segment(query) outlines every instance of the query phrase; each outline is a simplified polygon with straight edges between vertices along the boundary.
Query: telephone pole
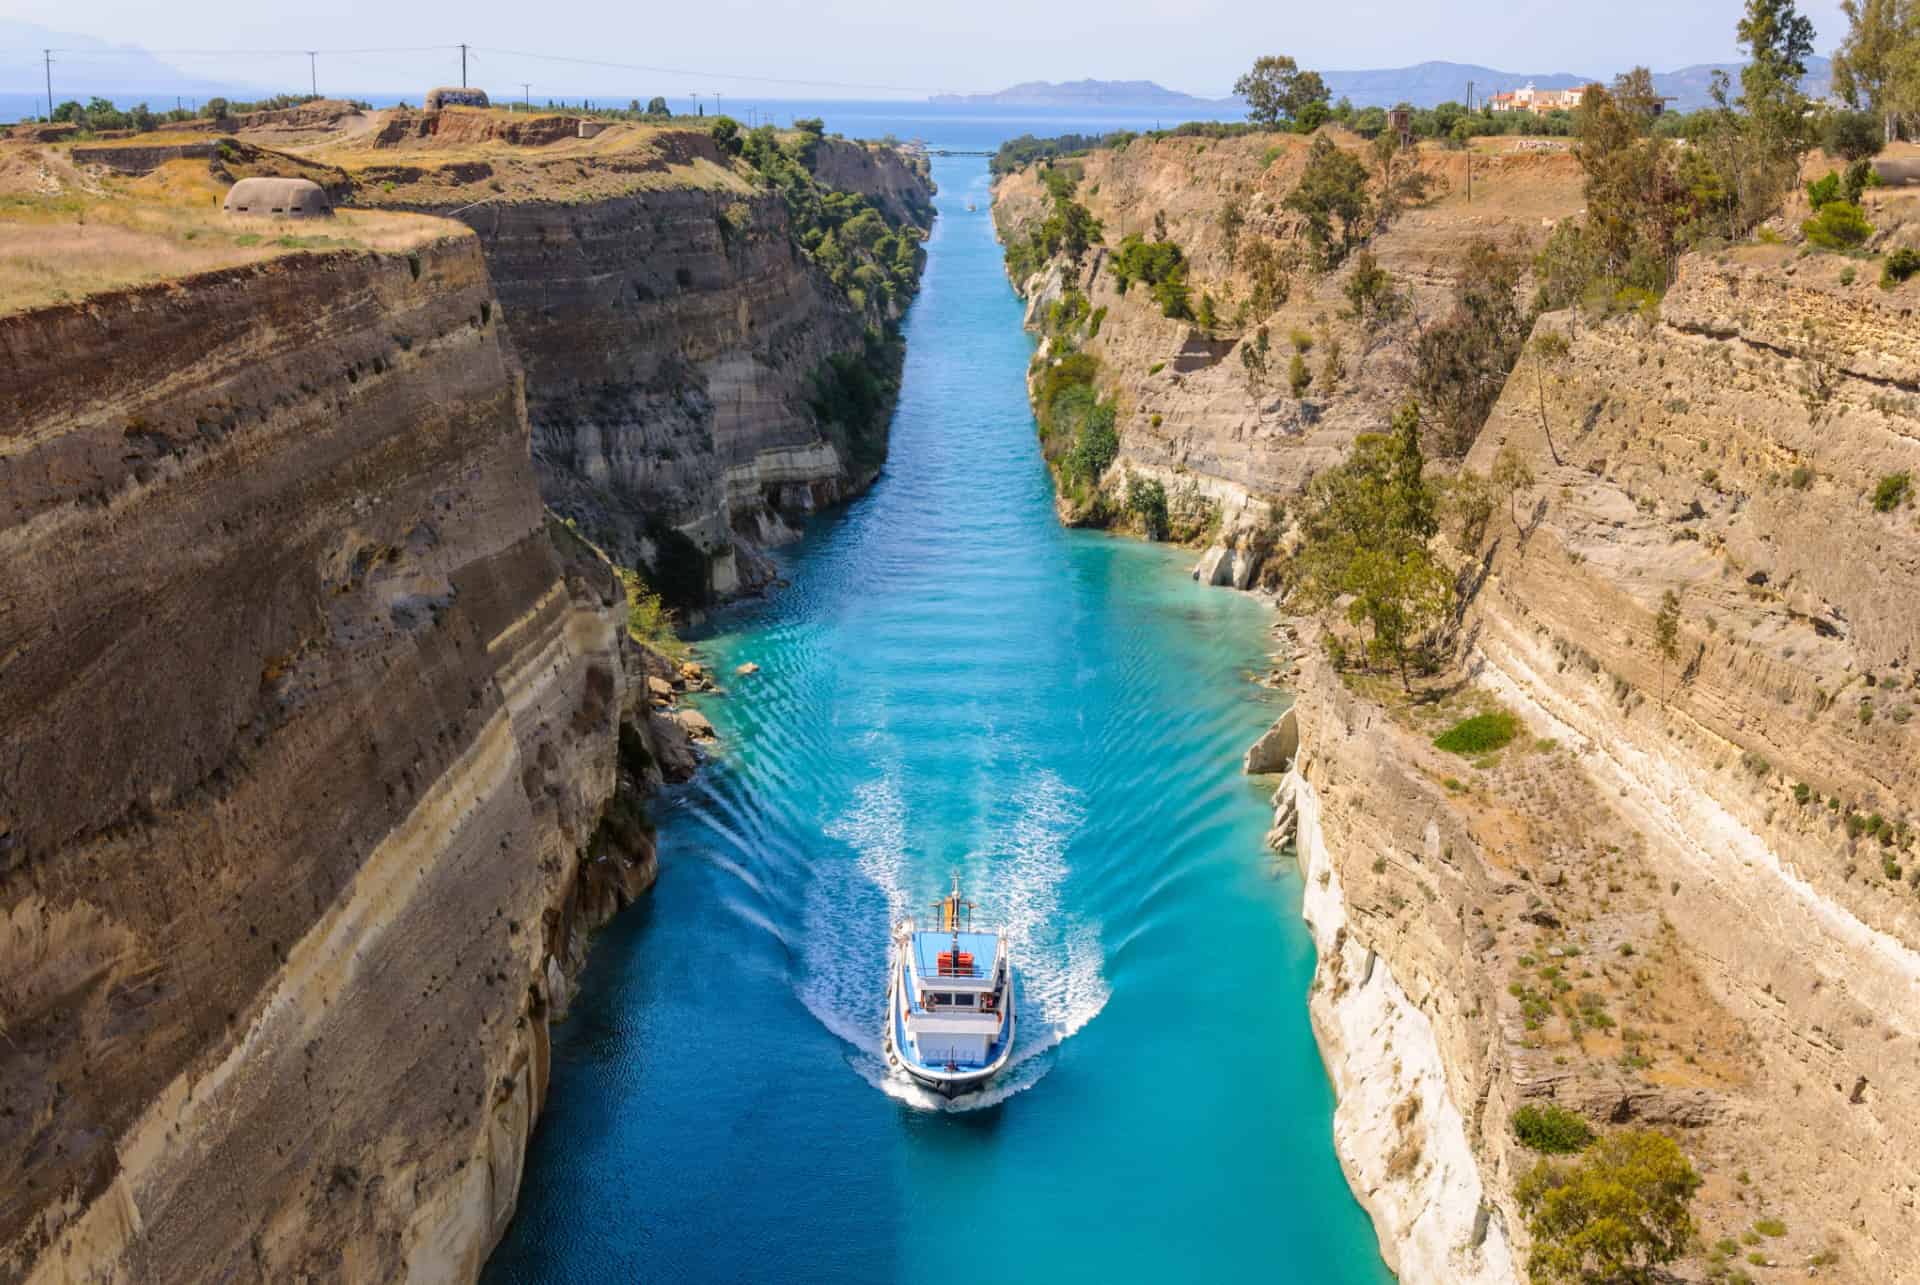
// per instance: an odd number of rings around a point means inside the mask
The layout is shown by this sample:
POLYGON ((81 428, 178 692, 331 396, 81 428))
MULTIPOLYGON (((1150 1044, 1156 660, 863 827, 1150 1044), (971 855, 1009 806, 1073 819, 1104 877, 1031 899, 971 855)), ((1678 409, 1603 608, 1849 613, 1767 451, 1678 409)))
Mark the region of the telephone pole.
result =
POLYGON ((459 46, 461 53, 461 81, 463 89, 468 86, 468 80, 467 56, 469 45, 463 42, 459 46))
POLYGON ((308 54, 310 61, 310 89, 313 97, 318 98, 317 87, 317 51, 309 50, 308 54))
POLYGON ((523 107, 530 113, 530 83, 523 81, 523 107))
POLYGON ((44 49, 43 54, 45 62, 46 86, 48 109, 47 118, 50 125, 53 121, 54 116, 53 95, 51 87, 51 65, 52 61, 50 49, 44 49))
POLYGON ((1470 79, 1467 83, 1467 106, 1469 137, 1465 140, 1467 147, 1466 167, 1467 175, 1467 203, 1471 204, 1472 196, 1472 181, 1473 173, 1472 168, 1471 119, 1473 108, 1474 82, 1470 79))

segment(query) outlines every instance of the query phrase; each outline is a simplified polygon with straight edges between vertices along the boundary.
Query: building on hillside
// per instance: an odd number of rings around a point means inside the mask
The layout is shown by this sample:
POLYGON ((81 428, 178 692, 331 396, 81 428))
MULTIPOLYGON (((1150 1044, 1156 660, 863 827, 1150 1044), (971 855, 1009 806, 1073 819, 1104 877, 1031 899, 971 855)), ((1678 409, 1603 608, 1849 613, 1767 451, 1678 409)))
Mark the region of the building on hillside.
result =
POLYGON ((333 212, 332 204, 325 190, 312 181, 292 178, 250 177, 239 180, 227 194, 223 207, 226 214, 273 218, 329 218, 333 212))
POLYGON ((457 106, 485 108, 490 106, 489 98, 483 90, 461 87, 440 87, 430 90, 426 97, 425 106, 427 111, 438 111, 446 107, 457 106))
POLYGON ((1585 87, 1563 90, 1541 90, 1530 83, 1518 90, 1496 93, 1486 100, 1488 108, 1495 112, 1526 112, 1536 115, 1544 115, 1554 111, 1574 111, 1582 105, 1586 91, 1585 87))

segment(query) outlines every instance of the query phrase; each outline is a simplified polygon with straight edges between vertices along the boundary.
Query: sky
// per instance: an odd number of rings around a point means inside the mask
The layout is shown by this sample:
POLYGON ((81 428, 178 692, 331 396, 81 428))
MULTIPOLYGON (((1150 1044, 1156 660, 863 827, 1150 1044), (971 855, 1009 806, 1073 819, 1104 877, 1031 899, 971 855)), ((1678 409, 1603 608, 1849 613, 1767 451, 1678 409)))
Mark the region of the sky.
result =
MULTIPOLYGON (((1733 61, 1741 0, 1608 0, 1599 4, 1546 6, 1519 0, 1349 0, 1336 4, 1256 0, 983 0, 904 4, 897 0, 702 0, 648 4, 625 0, 574 0, 550 8, 520 0, 478 0, 426 6, 404 0, 261 0, 243 5, 227 0, 88 0, 5 0, 0 20, 0 90, 38 90, 40 39, 19 23, 165 52, 164 60, 190 75, 289 89, 306 89, 308 59, 235 51, 320 49, 319 68, 322 93, 396 92, 459 80, 458 51, 426 48, 466 41, 481 49, 469 74, 502 98, 526 80, 539 95, 721 92, 797 98, 918 97, 937 91, 982 92, 1027 80, 1148 79, 1201 96, 1222 96, 1256 53, 1288 53, 1310 68, 1340 69, 1392 67, 1433 59, 1482 64, 1518 73, 1610 75, 1640 63, 1662 72, 1693 63, 1733 61), (659 71, 618 70, 523 56, 527 52, 644 65, 659 71), (417 50, 400 54, 346 53, 378 47, 417 50), (797 78, 810 82, 778 84, 753 78, 797 78)), ((1836 0, 1801 0, 1828 53, 1845 29, 1836 0)), ((75 53, 65 57, 61 78, 80 81, 116 66, 114 55, 75 53)))

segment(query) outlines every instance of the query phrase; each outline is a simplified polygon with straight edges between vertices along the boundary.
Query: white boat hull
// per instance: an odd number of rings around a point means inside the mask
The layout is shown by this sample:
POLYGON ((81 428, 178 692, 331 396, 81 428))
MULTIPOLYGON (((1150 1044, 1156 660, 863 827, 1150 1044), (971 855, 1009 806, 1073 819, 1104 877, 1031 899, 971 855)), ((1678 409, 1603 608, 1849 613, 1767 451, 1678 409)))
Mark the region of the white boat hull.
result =
POLYGON ((889 1068, 905 1074, 919 1084, 949 1099, 980 1091, 988 1086, 1010 1063, 1017 1032, 1017 1006, 1012 976, 1007 979, 1003 1030, 994 1047, 998 1050, 984 1066, 933 1066, 917 1061, 909 1043, 903 1038, 908 1019, 902 987, 902 962, 897 956, 890 961, 887 1017, 882 1048, 889 1068))

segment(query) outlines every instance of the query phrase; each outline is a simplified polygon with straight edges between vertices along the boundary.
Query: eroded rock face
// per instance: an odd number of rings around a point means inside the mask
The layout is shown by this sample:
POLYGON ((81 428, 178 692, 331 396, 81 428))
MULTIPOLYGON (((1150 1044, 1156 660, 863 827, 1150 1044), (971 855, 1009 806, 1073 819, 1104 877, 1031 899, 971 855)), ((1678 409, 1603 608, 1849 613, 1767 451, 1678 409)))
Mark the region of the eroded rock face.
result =
POLYGON ((0 1068, 0 1276, 33 1280, 450 1279, 473 1275, 513 1209, 525 1141, 546 1089, 546 1021, 584 923, 652 878, 651 836, 641 819, 601 824, 618 775, 616 728, 628 703, 619 587, 602 561, 550 537, 530 461, 519 374, 477 243, 461 234, 406 255, 303 255, 1 319, 0 740, 0 1068))
MULTIPOLYGON (((502 202, 457 213, 478 232, 527 373, 528 407, 542 492, 553 509, 584 524, 618 561, 648 566, 675 597, 726 596, 764 586, 773 571, 758 549, 792 539, 808 515, 870 486, 885 459, 885 421, 850 429, 822 422, 814 407, 818 378, 829 358, 863 351, 868 321, 823 277, 795 241, 783 199, 716 170, 709 185, 678 184, 600 200, 502 202)), ((925 226, 931 211, 929 182, 891 151, 823 142, 820 152, 838 180, 925 226)))
MULTIPOLYGON (((1075 195, 1102 224, 1107 241, 1074 266, 1061 257, 1014 286, 1028 297, 1027 327, 1043 330, 1049 307, 1071 289, 1085 295, 1089 310, 1105 313, 1096 333, 1076 332, 1075 347, 1100 359, 1099 392, 1117 401, 1119 454, 1106 477, 1109 488, 1128 473, 1161 481, 1174 507, 1211 508, 1228 549, 1241 549, 1238 533, 1270 523, 1273 501, 1291 499, 1319 472, 1342 461, 1360 433, 1384 431, 1411 386, 1417 335, 1452 309, 1458 263, 1478 239, 1525 251, 1541 244, 1555 221, 1581 209, 1580 170, 1570 155, 1477 156, 1469 203, 1465 154, 1422 153, 1417 164, 1428 174, 1430 199, 1404 212, 1367 244, 1405 304, 1400 317, 1370 326, 1353 319, 1345 292, 1356 261, 1321 276, 1296 266, 1275 298, 1256 310, 1250 251, 1257 242, 1280 255, 1303 252, 1302 223, 1283 205, 1304 172, 1310 139, 1270 133, 1234 139, 1135 139, 1122 149, 1097 149, 1071 163, 1084 173, 1075 195), (1144 286, 1122 291, 1109 265, 1127 234, 1175 242, 1188 264, 1193 305, 1211 295, 1219 321, 1212 329, 1166 317, 1144 286), (1300 356, 1313 382, 1297 397, 1288 383, 1296 336, 1311 344, 1300 356), (1230 238, 1222 214, 1230 208, 1240 215, 1230 238)), ((998 179, 992 209, 1003 238, 1021 238, 1050 212, 1052 200, 1036 167, 998 179)), ((1359 138, 1335 134, 1342 146, 1366 155, 1359 138)))
POLYGON ((1519 716, 1523 734, 1503 752, 1474 761, 1439 753, 1430 736, 1473 703, 1424 728, 1351 692, 1308 645, 1298 686, 1301 751, 1279 815, 1296 818, 1322 972, 1311 1005, 1341 1099, 1336 1129, 1349 1172, 1393 1252, 1465 1277, 1477 1234, 1502 1231, 1522 1259, 1527 1235, 1510 1191, 1535 1158, 1517 1145, 1508 1122, 1521 1103, 1554 1101, 1600 1126, 1651 1125, 1672 1133, 1708 1181, 1694 1205, 1705 1243, 1749 1227, 1761 1203, 1789 1229, 1769 1253, 1782 1263, 1822 1256, 1837 1279, 1902 1279, 1912 1190, 1918 1100, 1904 1071, 1920 1048, 1920 935, 1910 837, 1920 768, 1913 647, 1920 529, 1908 504, 1875 507, 1882 478, 1920 471, 1911 294, 1840 280, 1844 264, 1762 248, 1687 261, 1658 318, 1542 319, 1570 339, 1563 361, 1523 360, 1467 462, 1485 472, 1502 449, 1519 453, 1537 478, 1497 518, 1465 627, 1464 689, 1519 716), (1491 1219, 1469 1223, 1459 1199, 1458 1128, 1491 1219), (1663 653, 1655 621, 1668 592, 1679 604, 1676 645, 1663 653), (1445 1086, 1441 1133, 1429 1129, 1436 1094, 1408 1099, 1421 1080, 1445 1086))
MULTIPOLYGON (((1920 1103, 1907 1068, 1920 1050, 1920 907, 1911 834, 1920 792, 1920 609, 1920 526, 1910 500, 1875 508, 1882 478, 1920 474, 1920 356, 1911 314, 1917 293, 1840 280, 1845 260, 1786 261, 1785 250, 1759 246, 1718 260, 1690 256, 1655 321, 1621 320, 1573 329, 1567 360, 1542 368, 1529 358, 1511 382, 1468 463, 1484 469, 1502 448, 1521 452, 1538 476, 1493 566, 1478 643, 1489 685, 1548 734, 1578 748, 1632 836, 1645 836, 1647 873, 1671 893, 1667 917, 1713 998, 1747 1036, 1742 1120, 1700 1144, 1724 1169, 1751 1169, 1811 1253, 1829 1238, 1859 1279, 1896 1279, 1905 1269, 1915 1187, 1887 1175, 1913 1173, 1920 1103), (1667 592, 1676 595, 1679 628, 1671 659, 1658 647, 1655 620, 1667 592)), ((1541 321, 1567 333, 1570 317, 1541 321)))

